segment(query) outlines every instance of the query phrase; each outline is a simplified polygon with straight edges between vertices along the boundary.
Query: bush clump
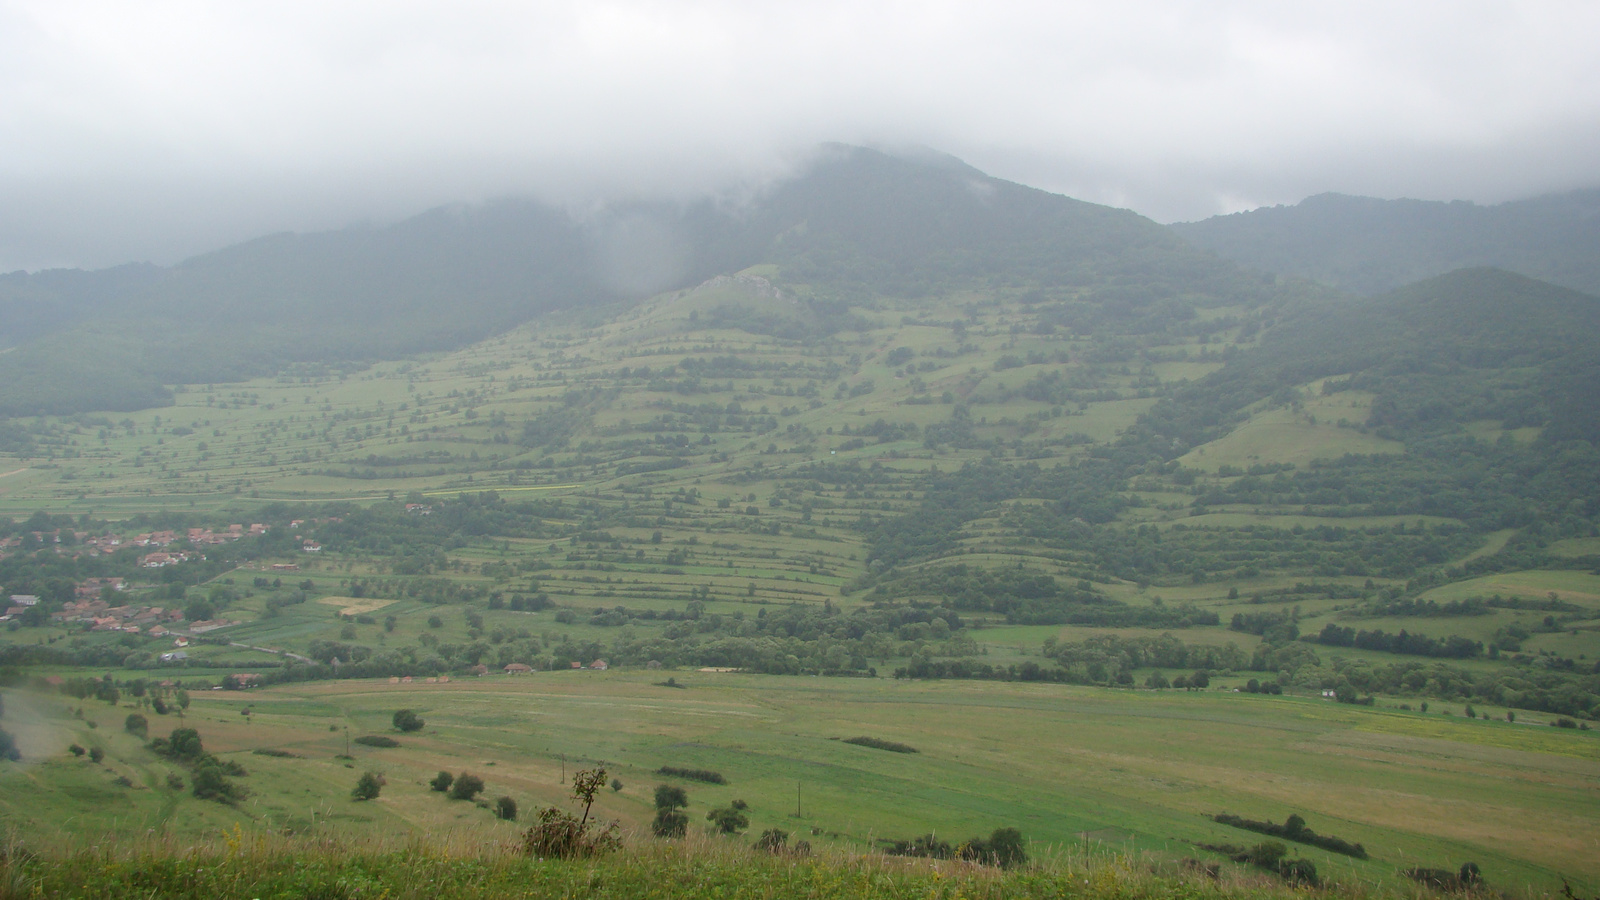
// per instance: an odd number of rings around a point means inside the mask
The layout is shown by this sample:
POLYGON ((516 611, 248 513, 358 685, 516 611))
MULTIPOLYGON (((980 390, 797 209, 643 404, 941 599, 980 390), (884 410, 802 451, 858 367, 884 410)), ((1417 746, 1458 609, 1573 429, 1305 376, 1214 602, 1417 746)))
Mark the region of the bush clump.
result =
POLYGON ((653 835, 660 838, 682 838, 686 833, 689 818, 682 810, 688 805, 687 794, 682 788, 670 785, 661 784, 656 787, 654 795, 656 814, 651 826, 653 835))
POLYGON ((401 709, 394 713, 392 721, 396 730, 406 733, 420 731, 425 725, 425 720, 414 711, 410 709, 401 709))
POLYGON ((436 792, 447 792, 451 787, 454 777, 452 773, 441 770, 429 783, 430 788, 436 792))
POLYGON ((932 833, 909 840, 884 841, 883 851, 888 855, 908 857, 948 860, 955 856, 955 848, 948 842, 940 840, 932 833))
POLYGON ((1024 840, 1019 830, 1013 827, 1002 827, 994 830, 988 839, 973 838, 962 845, 959 852, 963 859, 1004 868, 1010 868, 1027 862, 1024 840))
POLYGON ((1403 874, 1417 882, 1439 890, 1454 892, 1466 891, 1480 886, 1483 881, 1481 871, 1475 862, 1466 862, 1456 871, 1422 867, 1405 870, 1403 874))
POLYGON ((749 827, 749 820, 743 808, 737 804, 713 809, 708 812, 706 819, 711 822, 714 829, 720 834, 734 834, 742 832, 749 827))
POLYGON ((883 850, 887 855, 945 860, 955 858, 1007 868, 1023 864, 1027 861, 1025 842, 1019 830, 1013 827, 1002 827, 994 830, 988 838, 975 837, 955 847, 931 833, 909 840, 883 841, 883 850))
POLYGON ((1306 826, 1304 819, 1298 815, 1290 815, 1283 825, 1248 819, 1224 813, 1213 816, 1213 821, 1233 827, 1312 846, 1360 859, 1368 858, 1367 852, 1361 844, 1349 842, 1333 836, 1317 834, 1306 826))
POLYGON ((892 752, 910 754, 919 753, 917 749, 907 744, 864 736, 843 739, 843 743, 867 747, 892 752))
POLYGON ((486 787, 483 780, 477 776, 467 773, 463 773, 454 779, 453 783, 449 788, 449 796, 455 800, 471 800, 486 787))
POLYGON ((247 791, 227 778, 227 774, 221 766, 207 763, 196 767, 191 783, 193 796, 200 799, 208 799, 231 805, 249 795, 247 791))
POLYGON ((709 770, 668 766, 663 766, 657 770, 656 774, 666 777, 675 777, 707 783, 721 785, 725 785, 727 781, 723 775, 717 772, 709 770))
POLYGON ((362 735, 353 739, 354 743, 377 748, 393 748, 401 746, 398 741, 390 737, 382 735, 362 735))
POLYGON ((230 805, 247 796, 248 791, 229 780, 229 776, 243 777, 247 774, 243 766, 232 760, 222 760, 204 750, 202 740, 195 728, 177 728, 166 738, 154 738, 148 746, 159 755, 191 768, 193 775, 191 780, 192 794, 198 798, 215 800, 230 805))
POLYGON ((377 799, 384 784, 382 776, 374 772, 369 771, 362 775, 352 792, 352 800, 363 801, 377 799))
POLYGON ((621 847, 617 823, 613 822, 602 828, 592 827, 589 817, 595 795, 606 780, 606 770, 602 769, 577 772, 574 776, 572 798, 584 803, 582 817, 577 817, 554 806, 541 809, 536 823, 523 834, 522 849, 525 854, 543 858, 567 858, 592 857, 621 847))
POLYGON ((1287 848, 1281 841, 1265 841, 1249 848, 1244 848, 1229 844, 1220 845, 1198 844, 1203 848, 1225 854, 1235 862, 1246 864, 1277 874, 1293 885, 1314 887, 1320 884, 1316 866, 1311 860, 1300 858, 1286 858, 1287 848))

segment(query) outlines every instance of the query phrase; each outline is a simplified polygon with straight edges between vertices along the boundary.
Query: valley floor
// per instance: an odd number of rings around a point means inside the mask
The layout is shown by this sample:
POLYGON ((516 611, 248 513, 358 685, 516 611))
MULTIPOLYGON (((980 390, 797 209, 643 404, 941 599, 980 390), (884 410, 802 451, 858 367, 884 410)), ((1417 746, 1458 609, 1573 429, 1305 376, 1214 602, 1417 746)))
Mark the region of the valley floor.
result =
POLYGON ((595 814, 621 823, 631 845, 657 846, 648 833, 655 784, 669 781, 687 789, 692 833, 705 829, 706 810, 743 799, 750 819, 747 837, 722 839, 740 846, 773 827, 830 852, 872 853, 889 840, 934 833, 953 843, 1007 826, 1020 828, 1036 858, 1068 853, 1114 853, 1171 864, 1192 856, 1243 876, 1251 871, 1202 845, 1251 847, 1266 838, 1211 821, 1218 812, 1277 822, 1299 813, 1316 832, 1365 845, 1366 861, 1299 844, 1288 846, 1333 882, 1403 886, 1402 869, 1476 864, 1499 887, 1534 893, 1600 884, 1599 741, 1589 732, 1337 704, 1318 700, 1212 692, 1137 691, 1036 684, 764 676, 701 672, 644 672, 572 671, 450 680, 441 684, 338 681, 199 694, 184 718, 150 716, 152 737, 181 725, 199 730, 207 751, 245 766, 248 797, 232 808, 167 788, 167 774, 192 777, 120 728, 126 711, 50 694, 10 693, 6 716, 27 762, 0 772, 0 822, 21 846, 56 853, 146 836, 179 844, 227 835, 293 834, 313 841, 451 841, 493 846, 513 841, 539 806, 567 804, 573 772, 603 766, 618 785, 601 792, 595 814), (426 784, 440 770, 475 773, 488 784, 482 797, 512 796, 524 824, 499 821, 482 805, 447 799, 426 784), (381 772, 387 782, 377 801, 353 802, 349 792, 363 771, 381 772), (397 733, 390 721, 399 708, 415 709, 427 725, 414 735, 397 733), (662 766, 718 772, 726 785, 660 776, 662 766), (902 743, 918 751, 899 754, 843 742, 858 735, 902 743), (350 743, 351 737, 389 734, 400 746, 385 749, 350 743), (64 753, 73 742, 105 750, 100 764, 64 753))

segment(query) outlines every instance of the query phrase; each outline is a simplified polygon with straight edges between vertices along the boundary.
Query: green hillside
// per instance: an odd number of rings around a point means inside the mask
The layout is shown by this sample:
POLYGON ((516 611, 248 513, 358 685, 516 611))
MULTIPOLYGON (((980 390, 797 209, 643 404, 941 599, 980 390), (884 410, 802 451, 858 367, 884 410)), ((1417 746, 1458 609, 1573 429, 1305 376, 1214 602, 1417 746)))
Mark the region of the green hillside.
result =
MULTIPOLYGON (((439 769, 477 774, 526 809, 563 798, 571 769, 605 764, 623 783, 600 804, 646 844, 656 781, 686 786, 696 827, 735 799, 748 803, 751 836, 778 827, 833 853, 872 853, 931 832, 958 840, 1016 826, 1034 854, 1116 851, 1171 872, 1189 857, 1247 879, 1256 868, 1231 861, 1263 838, 1211 817, 1222 812, 1276 823, 1303 814, 1317 832, 1364 844, 1366 858, 1301 843, 1292 851, 1341 884, 1405 885, 1404 867, 1481 864, 1493 884, 1536 892, 1596 885, 1595 731, 1600 715, 1600 467, 1593 430, 1595 298, 1495 269, 1465 269, 1366 300, 1244 276, 1134 216, 986 181, 961 166, 838 150, 799 187, 778 189, 734 228, 716 210, 678 212, 699 253, 676 288, 545 312, 474 342, 366 363, 254 359, 267 373, 234 382, 172 380, 168 406, 9 419, 0 460, 0 591, 39 602, 9 609, 0 636, 1 725, 21 759, 0 764, 0 824, 33 835, 135 827, 184 842, 238 826, 241 834, 439 835, 500 842, 516 832, 486 809, 428 789, 439 769), (209 752, 244 769, 233 805, 193 794, 198 767, 148 739, 197 727, 209 752), (368 767, 388 779, 378 802, 347 799, 368 767), (399 733, 390 718, 406 707, 428 727, 399 733), (699 770, 723 776, 722 786, 671 774, 699 770)), ((643 265, 612 279, 643 292, 655 269, 643 265)), ((624 237, 635 249, 656 240, 637 220, 624 237)), ((268 240, 287 260, 300 237, 268 240)))
POLYGON ((527 200, 441 208, 389 227, 270 236, 191 259, 167 270, 133 267, 103 272, 14 273, 0 280, 0 334, 16 346, 0 358, 0 415, 134 410, 171 403, 167 384, 233 381, 275 373, 286 366, 331 367, 461 347, 550 311, 626 303, 762 263, 777 263, 775 278, 816 329, 837 329, 840 312, 873 296, 915 297, 974 289, 1004 289, 1062 305, 1059 315, 1116 331, 1144 333, 1192 318, 1195 306, 1269 302, 1272 288, 1176 238, 1146 218, 997 180, 948 158, 903 158, 858 148, 829 147, 805 171, 743 204, 622 204, 582 218, 527 200))
POLYGON ((1486 206, 1460 201, 1385 200, 1334 194, 1315 195, 1294 206, 1276 206, 1171 226, 1181 236, 1226 258, 1258 270, 1305 277, 1357 294, 1374 295, 1460 268, 1494 266, 1591 294, 1600 294, 1600 190, 1590 189, 1486 206))

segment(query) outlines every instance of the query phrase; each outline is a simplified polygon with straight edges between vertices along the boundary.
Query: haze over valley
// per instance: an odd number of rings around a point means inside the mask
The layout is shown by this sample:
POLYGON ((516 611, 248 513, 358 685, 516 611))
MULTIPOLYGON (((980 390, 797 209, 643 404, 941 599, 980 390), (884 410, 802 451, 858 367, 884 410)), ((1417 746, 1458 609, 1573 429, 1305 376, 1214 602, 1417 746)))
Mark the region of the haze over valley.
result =
MULTIPOLYGON (((184 179, 170 161, 110 166, 93 145, 44 165, 71 129, 31 135, 0 188, 52 212, 1 219, 0 342, 0 867, 20 897, 142 888, 154 896, 319 895, 553 896, 584 892, 826 896, 1244 893, 1593 895, 1600 885, 1600 374, 1600 174, 1582 162, 1589 97, 1512 106, 1488 88, 1438 88, 1429 122, 1476 101, 1478 143, 1435 126, 1433 151, 1377 160, 1419 127, 1370 88, 1274 67, 1265 48, 1378 60, 1431 85, 1466 67, 1457 51, 1416 38, 1414 65, 1347 23, 1314 23, 1241 5, 1232 23, 1161 8, 1232 39, 1204 75, 1126 56, 1155 85, 1256 84, 1221 65, 1256 67, 1350 104, 1326 161, 1268 145, 1276 175, 1207 125, 1193 147, 1117 155, 1041 120, 993 132, 964 92, 898 84, 848 54, 864 88, 849 100, 830 71, 801 87, 753 74, 791 113, 754 109, 742 133, 667 90, 707 76, 700 61, 661 76, 658 113, 705 125, 704 147, 672 131, 653 155, 636 147, 634 125, 599 125, 552 103, 527 34, 606 34, 652 60, 657 14, 624 6, 607 22, 472 11, 417 52, 415 22, 370 38, 394 59, 262 31, 263 48, 305 47, 334 97, 368 96, 345 65, 399 91, 422 65, 462 92, 456 133, 426 139, 378 99, 350 115, 393 139, 390 162, 360 172, 372 138, 342 133, 296 75, 269 81, 249 58, 149 123, 103 119, 111 145, 170 146, 192 120, 212 158, 184 179), (510 96, 569 129, 538 139, 483 112, 510 96), (275 99, 226 129, 200 113, 251 90, 275 99), (290 120, 298 127, 251 159, 220 151, 290 120), (173 187, 171 207, 119 213, 157 182, 173 187), (265 168, 282 196, 228 204, 265 168), (74 208, 89 172, 105 175, 105 196, 74 208)), ((1063 86, 1062 102, 1109 135, 1114 117, 1002 16, 947 10, 911 27, 927 44, 1016 57, 996 110, 1041 109, 1022 70, 1063 86)), ((1589 71, 1549 20, 1507 22, 1497 67, 1546 51, 1521 93, 1589 71)), ((79 19, 21 6, 0 11, 32 29, 18 47, 86 48, 120 13, 79 19)), ((44 123, 42 97, 85 115, 114 90, 69 84, 39 60, 12 120, 44 123)), ((786 12, 695 8, 709 34, 740 36, 791 20, 786 12)), ((635 110, 604 78, 569 87, 572 109, 635 110)), ((83 50, 110 70, 156 79, 197 63, 140 63, 83 50)), ((235 47, 240 19, 219 13, 196 29, 235 47)), ((1123 84, 1129 109, 1184 114, 1123 84)), ((1115 45, 1126 26, 1115 18, 1078 22, 1115 45)), ((883 51, 921 67, 918 42, 891 38, 883 51)), ((356 33, 302 10, 325 41, 356 33)), ((797 58, 793 35, 773 40, 773 61, 797 58)), ((1281 131, 1302 135, 1322 126, 1284 114, 1281 131)), ((1258 114, 1287 108, 1249 93, 1258 114)))

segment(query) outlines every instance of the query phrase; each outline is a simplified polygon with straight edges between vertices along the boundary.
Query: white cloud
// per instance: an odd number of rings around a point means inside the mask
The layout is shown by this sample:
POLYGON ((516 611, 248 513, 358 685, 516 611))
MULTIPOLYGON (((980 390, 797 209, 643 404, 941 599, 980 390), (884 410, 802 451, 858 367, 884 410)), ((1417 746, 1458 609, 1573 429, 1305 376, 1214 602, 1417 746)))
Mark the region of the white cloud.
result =
POLYGON ((1328 191, 1495 200, 1600 181, 1600 54, 1592 53, 1600 6, 1582 2, 1462 2, 1299 4, 1236 2, 1059 3, 817 2, 307 3, 0 1, 0 265, 104 264, 141 256, 165 261, 270 229, 331 227, 356 219, 397 217, 439 202, 528 191, 570 200, 603 191, 690 192, 772 174, 817 141, 920 143, 952 153, 999 175, 1173 220, 1328 191))

